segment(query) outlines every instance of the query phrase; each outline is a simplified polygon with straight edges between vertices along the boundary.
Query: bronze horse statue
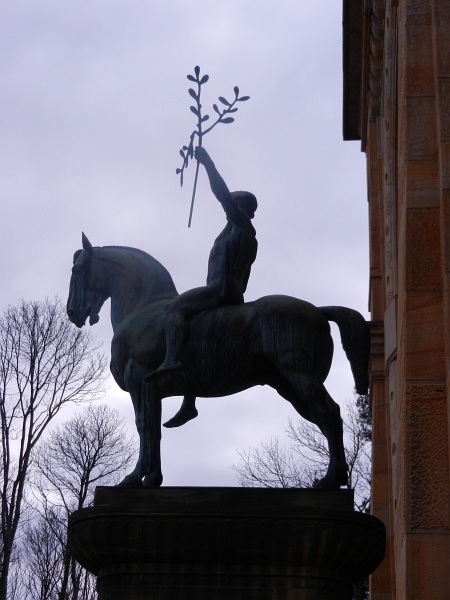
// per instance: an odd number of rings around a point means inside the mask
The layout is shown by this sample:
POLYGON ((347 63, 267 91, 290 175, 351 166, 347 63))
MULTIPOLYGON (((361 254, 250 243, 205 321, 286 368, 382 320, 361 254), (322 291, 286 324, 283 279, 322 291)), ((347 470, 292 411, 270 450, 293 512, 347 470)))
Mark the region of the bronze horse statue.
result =
POLYGON ((83 233, 83 249, 75 252, 67 308, 68 317, 77 327, 82 327, 88 317, 91 325, 98 322, 100 309, 107 298, 111 298, 111 320, 114 333, 111 348, 111 371, 118 385, 131 395, 140 441, 139 457, 135 469, 119 484, 129 486, 160 486, 163 481, 160 452, 161 428, 161 402, 164 397, 190 395, 202 397, 219 397, 233 394, 257 385, 269 385, 291 404, 302 417, 317 425, 327 439, 330 457, 327 473, 316 485, 322 488, 338 488, 348 483, 340 410, 323 385, 331 365, 334 346, 328 321, 336 322, 340 330, 343 347, 350 362, 357 392, 367 394, 370 332, 367 322, 360 313, 345 307, 316 307, 306 301, 282 295, 267 296, 245 304, 225 306, 196 315, 189 324, 189 334, 181 353, 182 371, 162 376, 155 381, 145 380, 162 362, 165 355, 165 308, 178 294, 169 272, 155 259, 141 250, 125 247, 93 247, 83 233))

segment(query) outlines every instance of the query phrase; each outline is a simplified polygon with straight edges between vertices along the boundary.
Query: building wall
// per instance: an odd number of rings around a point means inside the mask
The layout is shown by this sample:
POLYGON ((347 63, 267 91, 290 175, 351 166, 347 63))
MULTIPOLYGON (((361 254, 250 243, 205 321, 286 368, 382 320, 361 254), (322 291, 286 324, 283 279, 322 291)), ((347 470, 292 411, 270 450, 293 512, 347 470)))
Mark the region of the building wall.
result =
POLYGON ((371 578, 371 598, 378 600, 439 600, 450 597, 450 495, 449 491, 450 345, 450 0, 387 0, 366 3, 363 52, 363 104, 362 138, 367 159, 371 267, 369 301, 372 318, 371 398, 373 414, 373 471, 372 512, 386 523, 389 547, 384 562, 371 578))

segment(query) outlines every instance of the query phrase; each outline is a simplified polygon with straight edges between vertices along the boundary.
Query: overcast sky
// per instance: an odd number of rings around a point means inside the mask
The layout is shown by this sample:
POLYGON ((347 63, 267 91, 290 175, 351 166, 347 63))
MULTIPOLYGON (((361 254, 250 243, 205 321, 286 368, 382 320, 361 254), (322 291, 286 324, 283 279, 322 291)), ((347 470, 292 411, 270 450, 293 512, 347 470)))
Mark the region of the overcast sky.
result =
MULTIPOLYGON (((328 0, 104 0, 17 0, 0 4, 0 120, 1 270, 0 309, 23 298, 29 300, 58 295, 66 302, 73 252, 80 247, 82 230, 94 245, 126 245, 146 250, 169 269, 179 292, 204 284, 210 247, 225 223, 223 210, 211 194, 205 173, 201 171, 191 230, 187 224, 194 169, 188 168, 183 189, 174 171, 180 164, 179 150, 195 126, 186 76, 197 64, 211 79, 204 88, 203 107, 208 110, 220 95, 232 97, 235 84, 251 100, 241 104, 234 124, 216 127, 203 141, 230 189, 250 190, 258 197, 259 207, 254 222, 260 247, 245 299, 252 300, 271 293, 288 294, 321 305, 342 305, 357 309, 367 317, 368 279, 368 250, 365 160, 358 142, 342 142, 342 3, 328 0)), ((237 452, 283 433, 289 417, 296 419, 295 410, 271 389, 257 388, 229 398, 198 400, 199 417, 182 428, 162 431, 164 485, 237 485, 231 465, 238 460, 237 452)), ((340 405, 352 396, 353 383, 349 366, 336 335, 336 358, 325 386, 340 405)), ((105 401, 117 408, 134 429, 131 401, 111 380, 105 401)), ((112 335, 108 305, 104 306, 93 332, 102 339, 107 353, 112 335)), ((164 400, 164 419, 176 413, 180 398, 164 400)))

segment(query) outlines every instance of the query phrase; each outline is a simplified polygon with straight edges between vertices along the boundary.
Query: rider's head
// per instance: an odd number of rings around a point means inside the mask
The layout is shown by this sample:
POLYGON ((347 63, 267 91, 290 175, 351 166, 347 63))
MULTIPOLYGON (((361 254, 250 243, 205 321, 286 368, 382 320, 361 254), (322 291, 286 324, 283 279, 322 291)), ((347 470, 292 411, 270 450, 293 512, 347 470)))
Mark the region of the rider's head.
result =
POLYGON ((236 191, 231 193, 232 198, 236 203, 247 215, 251 220, 254 216, 258 205, 256 197, 252 193, 244 191, 236 191))

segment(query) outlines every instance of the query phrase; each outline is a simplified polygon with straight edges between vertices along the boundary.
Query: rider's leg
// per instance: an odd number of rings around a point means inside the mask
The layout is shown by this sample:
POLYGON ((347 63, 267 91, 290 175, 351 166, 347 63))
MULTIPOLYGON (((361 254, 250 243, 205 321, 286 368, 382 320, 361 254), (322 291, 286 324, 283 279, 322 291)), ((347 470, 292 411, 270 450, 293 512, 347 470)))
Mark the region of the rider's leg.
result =
POLYGON ((220 289, 218 286, 211 285, 193 289, 185 292, 172 301, 166 308, 166 354, 163 362, 157 370, 150 374, 148 379, 152 379, 160 374, 179 370, 183 368, 179 358, 188 330, 188 325, 191 318, 195 315, 206 310, 214 308, 220 305, 221 301, 220 289))
POLYGON ((195 403, 196 399, 195 395, 189 394, 183 397, 184 398, 181 406, 177 413, 171 419, 164 423, 164 427, 168 428, 172 428, 181 426, 198 416, 198 412, 195 403))

